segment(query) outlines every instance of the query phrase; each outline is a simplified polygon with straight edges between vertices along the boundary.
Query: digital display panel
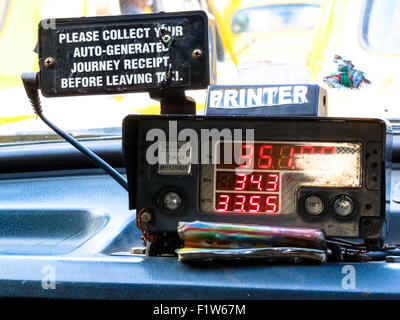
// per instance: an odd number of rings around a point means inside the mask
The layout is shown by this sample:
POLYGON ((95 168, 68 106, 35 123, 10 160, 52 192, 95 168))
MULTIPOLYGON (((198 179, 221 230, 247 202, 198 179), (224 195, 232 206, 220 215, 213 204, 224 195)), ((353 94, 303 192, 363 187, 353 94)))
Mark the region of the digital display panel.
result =
MULTIPOLYGON (((212 166, 213 200, 212 211, 207 205, 203 205, 210 212, 232 214, 264 214, 269 215, 290 214, 294 213, 295 193, 299 186, 346 187, 358 187, 361 182, 361 145, 357 143, 314 143, 292 142, 266 142, 257 141, 253 143, 231 142, 220 142, 215 145, 219 161, 212 166)), ((211 174, 204 173, 203 178, 207 179, 211 174)))
MULTIPOLYGON (((317 170, 324 169, 324 162, 319 160, 335 154, 336 150, 335 146, 323 145, 269 144, 260 143, 248 144, 243 143, 239 149, 236 145, 236 150, 240 150, 240 159, 235 164, 235 158, 233 153, 227 164, 225 148, 223 143, 221 143, 218 151, 221 159, 221 163, 217 165, 217 169, 231 169, 238 168, 242 169, 277 170, 288 170, 292 171, 312 169, 317 170), (313 163, 313 167, 308 166, 311 160, 313 163), (311 157, 306 155, 313 155, 311 157)), ((235 145, 230 149, 235 148, 235 145)))

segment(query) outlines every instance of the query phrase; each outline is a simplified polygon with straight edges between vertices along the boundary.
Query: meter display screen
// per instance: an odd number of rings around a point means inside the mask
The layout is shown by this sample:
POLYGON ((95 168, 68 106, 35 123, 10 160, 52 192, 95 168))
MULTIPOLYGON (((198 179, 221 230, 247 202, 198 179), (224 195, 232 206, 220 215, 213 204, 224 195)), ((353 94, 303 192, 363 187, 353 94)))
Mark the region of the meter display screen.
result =
POLYGON ((218 156, 217 164, 207 165, 202 165, 201 176, 200 207, 204 212, 227 214, 255 214, 282 215, 295 213, 295 197, 297 189, 302 186, 333 187, 359 187, 361 182, 361 143, 328 143, 255 141, 254 143, 233 142, 218 142, 215 146, 218 156))

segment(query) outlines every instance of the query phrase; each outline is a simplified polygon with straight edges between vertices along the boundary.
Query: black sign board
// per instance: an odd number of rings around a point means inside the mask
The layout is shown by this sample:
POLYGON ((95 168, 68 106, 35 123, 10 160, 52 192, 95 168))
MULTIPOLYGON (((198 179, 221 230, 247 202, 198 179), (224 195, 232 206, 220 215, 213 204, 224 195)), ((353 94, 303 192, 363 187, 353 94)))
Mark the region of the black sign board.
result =
POLYGON ((202 89, 214 82, 215 72, 215 54, 214 23, 203 10, 189 12, 83 18, 57 19, 52 25, 40 24, 39 31, 39 48, 40 84, 43 95, 50 97, 90 94, 98 94, 151 91, 168 88, 183 90, 188 89, 202 89))

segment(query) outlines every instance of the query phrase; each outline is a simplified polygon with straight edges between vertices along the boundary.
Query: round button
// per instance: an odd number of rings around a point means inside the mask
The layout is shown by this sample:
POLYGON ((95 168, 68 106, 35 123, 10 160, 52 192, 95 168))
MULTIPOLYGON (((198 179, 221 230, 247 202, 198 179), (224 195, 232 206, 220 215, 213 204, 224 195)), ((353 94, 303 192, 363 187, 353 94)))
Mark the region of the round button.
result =
POLYGON ((175 192, 168 192, 163 195, 162 202, 165 208, 166 208, 169 210, 174 211, 178 210, 181 206, 182 204, 182 200, 179 194, 175 192))
POLYGON ((338 216, 345 217, 350 216, 354 209, 353 201, 348 197, 346 196, 340 196, 334 200, 333 205, 333 210, 338 216))
POLYGON ((321 198, 315 195, 310 195, 312 196, 307 197, 304 204, 305 206, 305 211, 309 214, 313 216, 315 216, 321 214, 324 209, 324 203, 321 198))

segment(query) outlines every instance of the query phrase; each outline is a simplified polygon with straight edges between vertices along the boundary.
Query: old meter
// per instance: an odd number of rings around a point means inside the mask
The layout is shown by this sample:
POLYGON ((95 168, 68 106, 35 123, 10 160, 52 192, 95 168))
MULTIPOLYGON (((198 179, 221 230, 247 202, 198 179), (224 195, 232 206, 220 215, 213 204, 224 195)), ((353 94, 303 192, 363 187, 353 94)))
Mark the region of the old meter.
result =
POLYGON ((165 13, 138 15, 60 19, 55 19, 53 24, 39 24, 39 40, 40 88, 44 96, 48 97, 90 94, 106 94, 145 91, 156 93, 161 90, 180 91, 187 89, 202 89, 215 82, 215 33, 213 20, 203 10, 177 13, 165 13))
POLYGON ((173 238, 179 221, 204 221, 315 228, 323 230, 328 237, 348 237, 365 239, 370 242, 377 241, 383 236, 386 206, 388 202, 387 185, 390 181, 387 174, 390 163, 391 136, 385 121, 373 119, 320 118, 316 117, 280 118, 236 116, 132 116, 126 118, 123 125, 123 140, 130 194, 130 207, 138 212, 146 211, 148 232, 161 235, 161 239, 173 238))

